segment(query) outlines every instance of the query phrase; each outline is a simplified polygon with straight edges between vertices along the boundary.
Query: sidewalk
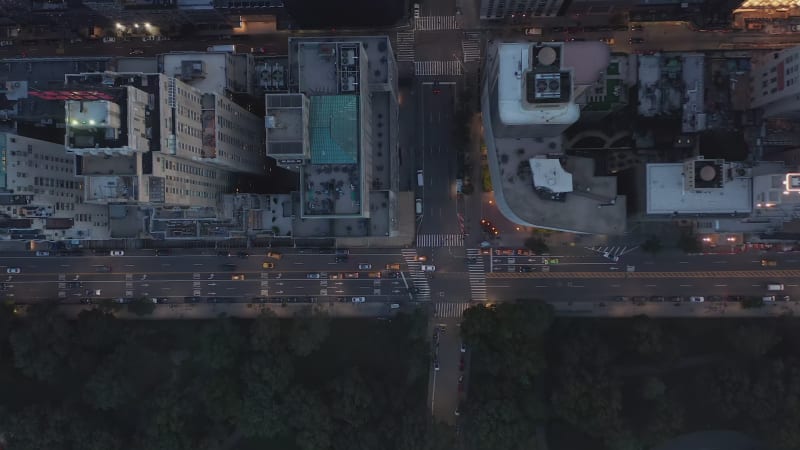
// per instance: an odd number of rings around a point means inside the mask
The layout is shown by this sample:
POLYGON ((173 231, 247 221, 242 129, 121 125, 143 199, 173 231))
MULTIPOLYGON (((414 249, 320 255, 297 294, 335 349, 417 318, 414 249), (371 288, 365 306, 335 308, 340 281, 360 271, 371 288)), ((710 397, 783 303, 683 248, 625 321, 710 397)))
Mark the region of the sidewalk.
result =
MULTIPOLYGON (((263 304, 259 303, 201 304, 157 304, 153 313, 149 315, 139 316, 129 312, 125 304, 114 313, 116 318, 128 320, 184 320, 189 319, 206 320, 224 316, 246 319, 252 319, 267 311, 280 318, 290 318, 298 316, 319 315, 325 315, 337 318, 374 318, 395 316, 398 312, 411 312, 417 304, 404 304, 401 308, 392 310, 389 303, 368 303, 360 304, 332 302, 309 304, 288 304, 284 305, 275 303, 263 304)), ((98 307, 96 305, 60 305, 60 309, 68 318, 76 318, 80 312, 98 307)))

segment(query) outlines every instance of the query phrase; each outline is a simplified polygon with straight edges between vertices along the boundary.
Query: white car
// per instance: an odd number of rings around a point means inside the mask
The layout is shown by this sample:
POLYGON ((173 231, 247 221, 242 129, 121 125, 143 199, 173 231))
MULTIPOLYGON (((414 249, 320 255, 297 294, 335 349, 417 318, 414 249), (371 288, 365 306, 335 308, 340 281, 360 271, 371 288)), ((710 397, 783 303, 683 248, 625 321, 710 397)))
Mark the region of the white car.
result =
POLYGON ((308 279, 320 279, 321 277, 320 273, 308 273, 307 276, 308 279))
POLYGON ((149 35, 151 36, 143 36, 142 39, 143 42, 152 41, 158 40, 156 36, 149 35))
POLYGON ((354 303, 364 303, 366 302, 366 298, 364 297, 352 297, 351 302, 354 303))
POLYGON ((461 353, 465 353, 466 351, 466 345, 463 343, 462 342, 460 349, 461 353))
POLYGON ((419 19, 421 15, 421 11, 419 3, 415 3, 413 6, 413 10, 414 16, 415 19, 419 19))
POLYGON ((421 265, 421 271, 426 272, 435 272, 436 268, 434 265, 421 265))
POLYGON ((20 268, 10 267, 5 271, 9 274, 17 274, 21 273, 21 269, 20 268))
POLYGON ((124 256, 124 251, 120 250, 113 250, 110 252, 110 256, 124 256))
POLYGON ((693 296, 689 298, 691 302, 696 302, 700 303, 705 301, 704 297, 700 296, 693 296))
POLYGON ((9 40, 3 40, 1 41, 0 42, 0 47, 11 46, 14 44, 13 41, 9 40))
POLYGON ((115 43, 116 41, 115 37, 107 36, 105 37, 103 37, 102 42, 105 43, 115 43))
POLYGON ((36 251, 36 256, 48 256, 50 255, 48 251, 36 251))
POLYGON ((362 263, 358 264, 358 269, 361 270, 368 270, 372 269, 372 265, 368 263, 362 263))

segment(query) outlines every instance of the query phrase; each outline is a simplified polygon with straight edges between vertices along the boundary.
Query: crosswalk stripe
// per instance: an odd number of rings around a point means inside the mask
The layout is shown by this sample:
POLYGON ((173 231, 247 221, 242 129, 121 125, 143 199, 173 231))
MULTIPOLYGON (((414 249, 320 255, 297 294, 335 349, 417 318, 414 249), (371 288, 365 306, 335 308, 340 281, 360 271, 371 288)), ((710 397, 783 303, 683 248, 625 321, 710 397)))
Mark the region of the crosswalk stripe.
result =
POLYGON ((428 281, 427 275, 421 271, 421 264, 418 260, 416 249, 402 249, 401 254, 409 268, 409 277, 412 283, 417 290, 415 297, 417 301, 431 301, 430 288, 428 281))
POLYGON ((414 19, 414 26, 417 31, 451 30, 460 28, 457 20, 455 16, 427 16, 414 19))
POLYGON ((468 275, 470 284, 470 288, 473 301, 479 301, 483 302, 487 300, 486 276, 483 257, 480 256, 480 250, 471 248, 466 250, 467 258, 475 258, 475 263, 468 263, 468 275))
POLYGON ((397 61, 414 61, 415 57, 415 48, 414 31, 402 31, 397 33, 396 41, 397 55, 397 61))
POLYGON ((448 302, 446 303, 436 303, 435 305, 436 317, 441 318, 460 318, 463 314, 464 311, 470 307, 470 304, 465 302, 457 303, 452 303, 448 302))
POLYGON ((464 244, 464 239, 462 234, 422 234, 417 235, 416 244, 417 247, 462 247, 464 244))
POLYGON ((463 55, 464 63, 479 61, 481 60, 481 49, 480 34, 476 37, 472 37, 466 36, 462 41, 462 51, 463 55))
POLYGON ((459 60, 448 60, 444 61, 415 61, 415 75, 420 76, 459 76, 463 74, 463 63, 459 60))

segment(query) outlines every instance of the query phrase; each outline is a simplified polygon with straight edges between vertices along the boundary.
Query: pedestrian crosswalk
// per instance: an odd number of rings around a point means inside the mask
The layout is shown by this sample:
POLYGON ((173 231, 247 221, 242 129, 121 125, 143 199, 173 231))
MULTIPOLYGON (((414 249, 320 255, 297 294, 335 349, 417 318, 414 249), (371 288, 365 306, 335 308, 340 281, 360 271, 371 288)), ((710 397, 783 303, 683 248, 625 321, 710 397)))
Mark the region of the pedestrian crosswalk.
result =
POLYGON ((397 60, 400 61, 414 61, 415 56, 414 39, 414 31, 399 31, 396 38, 397 60))
POLYGON ((416 247, 462 247, 464 244, 463 234, 421 234, 417 236, 416 243, 416 247))
POLYGON ((461 61, 457 60, 451 60, 447 61, 415 61, 415 75, 420 76, 460 76, 463 72, 463 66, 461 61))
POLYGON ((466 33, 462 41, 462 50, 464 62, 465 63, 480 61, 481 55, 481 44, 480 33, 470 32, 472 33, 466 33))
POLYGON ((414 23, 416 31, 452 30, 460 28, 455 16, 428 16, 426 17, 421 17, 414 19, 414 23))
POLYGON ((602 246, 584 247, 587 249, 599 253, 604 257, 610 259, 614 261, 618 261, 620 257, 637 249, 639 246, 630 247, 619 245, 621 246, 602 246))
POLYGON ((480 253, 479 249, 467 249, 466 253, 468 260, 468 273, 470 285, 471 297, 473 301, 485 302, 487 298, 486 277, 485 273, 484 260, 480 253))
POLYGON ((460 318, 463 314, 464 311, 470 307, 470 304, 466 302, 458 303, 449 303, 442 302, 438 303, 435 303, 435 316, 438 318, 460 318))
POLYGON ((430 301, 431 299, 430 287, 428 281, 427 274, 421 271, 421 263, 418 259, 417 253, 415 249, 402 249, 401 253, 405 261, 409 268, 409 276, 412 284, 416 291, 414 296, 417 301, 430 301))

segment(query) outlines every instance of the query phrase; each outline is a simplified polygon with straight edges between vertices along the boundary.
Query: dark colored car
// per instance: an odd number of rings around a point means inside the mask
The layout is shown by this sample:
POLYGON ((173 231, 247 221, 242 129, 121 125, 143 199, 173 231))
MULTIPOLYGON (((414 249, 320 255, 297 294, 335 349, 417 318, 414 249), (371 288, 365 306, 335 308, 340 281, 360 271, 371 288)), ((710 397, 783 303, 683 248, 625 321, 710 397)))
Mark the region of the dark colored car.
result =
POLYGON ((155 253, 158 256, 166 256, 170 254, 170 251, 167 249, 157 249, 155 253))
POLYGON ((238 257, 242 259, 245 259, 249 257, 249 253, 245 251, 239 251, 237 254, 238 257))
POLYGON ((217 256, 220 256, 227 257, 231 256, 230 252, 229 252, 225 250, 220 250, 216 252, 217 256))
POLYGON ((229 271, 234 271, 237 269, 237 265, 236 264, 226 263, 221 266, 224 270, 229 271))
POLYGON ((644 43, 644 39, 642 38, 637 37, 633 37, 629 39, 629 43, 634 44, 640 44, 644 43))

